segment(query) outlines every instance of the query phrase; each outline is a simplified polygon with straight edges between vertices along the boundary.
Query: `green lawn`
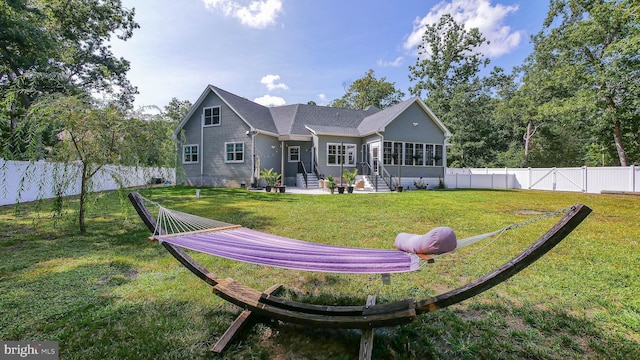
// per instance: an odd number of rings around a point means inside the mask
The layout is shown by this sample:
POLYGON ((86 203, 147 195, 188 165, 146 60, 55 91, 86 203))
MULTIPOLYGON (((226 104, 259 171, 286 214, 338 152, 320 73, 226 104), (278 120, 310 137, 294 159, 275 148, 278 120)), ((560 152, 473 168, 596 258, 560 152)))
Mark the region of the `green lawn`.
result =
MULTIPOLYGON (((480 234, 581 202, 595 211, 554 250, 512 279, 459 305, 421 316, 413 324, 377 330, 373 358, 422 359, 431 358, 640 359, 640 197, 523 191, 412 191, 384 194, 318 196, 251 192, 225 189, 203 189, 199 200, 193 188, 169 187, 141 191, 143 195, 171 208, 250 227, 257 230, 310 241, 361 247, 391 248, 397 232, 424 233, 436 226, 450 226, 460 238, 480 234)), ((122 193, 102 193, 89 210, 89 234, 79 235, 74 220, 74 209, 54 219, 48 211, 54 204, 47 202, 0 208, 0 340, 58 340, 62 359, 180 359, 211 358, 344 359, 357 358, 360 332, 353 330, 319 330, 278 323, 260 324, 250 329, 223 356, 210 353, 210 348, 240 311, 212 294, 210 287, 182 267, 160 245, 146 241, 148 232, 122 193)), ((309 273, 266 268, 195 254, 196 259, 220 276, 233 278, 259 290, 280 282, 286 286, 283 296, 301 301, 328 304, 364 304, 367 294, 377 294, 379 303, 411 297, 421 299, 454 288, 483 275, 523 250, 557 221, 559 217, 543 220, 509 233, 479 252, 471 246, 456 256, 473 255, 463 260, 437 262, 416 273, 393 275, 391 285, 383 285, 378 276, 309 273)))

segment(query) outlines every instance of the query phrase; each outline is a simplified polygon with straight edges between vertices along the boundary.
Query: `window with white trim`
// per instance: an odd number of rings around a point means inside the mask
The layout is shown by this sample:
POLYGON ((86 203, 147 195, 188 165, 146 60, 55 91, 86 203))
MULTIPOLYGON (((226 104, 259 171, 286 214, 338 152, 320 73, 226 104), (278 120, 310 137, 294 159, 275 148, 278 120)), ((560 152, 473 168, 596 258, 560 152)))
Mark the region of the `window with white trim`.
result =
POLYGON ((220 109, 219 105, 214 107, 207 107, 203 108, 203 126, 219 126, 220 124, 220 109))
POLYGON ((300 146, 291 146, 289 147, 288 148, 288 161, 291 162, 299 162, 300 160, 300 146))
POLYGON ((443 146, 441 145, 435 145, 435 154, 434 158, 435 162, 435 166, 443 166, 443 146))
POLYGON ((198 162, 198 154, 199 146, 196 144, 190 144, 186 145, 183 145, 183 158, 182 162, 185 164, 196 163, 198 162))
POLYGON ((230 142, 225 144, 225 150, 226 154, 225 161, 227 163, 239 163, 244 162, 244 142, 230 142))
POLYGON ((393 147, 393 152, 392 156, 394 161, 393 164, 395 165, 404 163, 403 162, 403 143, 401 142, 394 142, 393 147))
POLYGON ((403 164, 406 165, 413 165, 413 158, 414 144, 412 143, 405 143, 404 150, 404 160, 403 164))
POLYGON ((384 155, 383 164, 385 165, 389 165, 393 164, 393 150, 392 152, 393 146, 393 142, 387 141, 385 141, 383 145, 383 157, 384 155))
POLYGON ((415 146, 413 158, 414 158, 414 165, 418 166, 422 166, 424 158, 423 160, 424 145, 426 144, 416 143, 415 146))
POLYGON ((344 165, 351 166, 355 166, 357 160, 356 157, 356 144, 351 144, 327 143, 327 165, 339 165, 344 161, 344 165))
POLYGON ((426 147, 425 156, 425 165, 429 166, 433 166, 434 164, 434 145, 430 144, 426 144, 425 147, 426 147))

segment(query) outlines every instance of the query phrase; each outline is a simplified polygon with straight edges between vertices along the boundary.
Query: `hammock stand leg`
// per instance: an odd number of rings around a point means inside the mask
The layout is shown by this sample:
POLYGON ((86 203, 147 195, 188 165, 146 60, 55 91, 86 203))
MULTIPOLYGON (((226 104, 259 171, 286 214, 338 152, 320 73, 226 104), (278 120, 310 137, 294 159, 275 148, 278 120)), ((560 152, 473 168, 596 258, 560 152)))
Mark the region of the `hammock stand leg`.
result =
MULTIPOLYGON (((362 330, 360 345, 359 356, 359 360, 370 360, 372 355, 374 335, 374 328, 368 328, 362 330)), ((366 309, 376 304, 376 295, 369 295, 366 302, 366 309)))
MULTIPOLYGON (((255 318, 255 314, 250 310, 244 310, 234 321, 212 348, 212 351, 216 353, 221 353, 225 351, 231 343, 251 321, 251 320, 255 318)), ((276 294, 283 286, 282 284, 276 284, 264 291, 265 294, 272 295, 276 294)))

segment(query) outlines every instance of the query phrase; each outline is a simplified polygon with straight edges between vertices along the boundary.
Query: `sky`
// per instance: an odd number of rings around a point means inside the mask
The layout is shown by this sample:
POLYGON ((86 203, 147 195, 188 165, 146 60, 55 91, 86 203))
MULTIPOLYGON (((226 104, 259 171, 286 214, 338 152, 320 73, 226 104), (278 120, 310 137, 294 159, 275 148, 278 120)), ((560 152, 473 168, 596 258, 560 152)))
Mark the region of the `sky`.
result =
POLYGON ((543 0, 404 0, 398 1, 378 0, 123 0, 123 7, 135 10, 135 19, 140 26, 129 40, 123 41, 114 38, 111 42, 113 54, 131 61, 128 80, 139 90, 134 108, 155 105, 163 108, 173 98, 195 102, 209 84, 267 106, 314 102, 322 106, 344 95, 348 84, 364 76, 369 69, 374 70, 376 78, 385 78, 410 98, 409 66, 416 63, 417 49, 426 24, 436 23, 443 14, 449 13, 467 28, 478 27, 489 42, 480 51, 491 59, 489 67, 500 66, 509 72, 532 52, 530 37, 540 31, 548 9, 548 2, 543 0))

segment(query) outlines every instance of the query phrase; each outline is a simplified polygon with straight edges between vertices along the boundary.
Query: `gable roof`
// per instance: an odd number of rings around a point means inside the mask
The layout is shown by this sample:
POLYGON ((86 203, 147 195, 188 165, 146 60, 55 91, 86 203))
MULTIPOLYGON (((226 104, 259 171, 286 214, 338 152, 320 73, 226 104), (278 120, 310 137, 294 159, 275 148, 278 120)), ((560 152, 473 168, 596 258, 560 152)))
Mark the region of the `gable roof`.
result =
POLYGON ((415 103, 417 103, 443 132, 446 138, 452 135, 446 127, 426 105, 417 96, 410 99, 385 109, 365 118, 358 127, 358 130, 361 136, 372 134, 376 132, 383 132, 386 126, 392 122, 410 106, 415 103))
POLYGON ((447 136, 451 135, 447 128, 419 98, 415 97, 385 109, 381 110, 371 106, 363 110, 359 110, 324 106, 297 104, 272 107, 267 107, 209 84, 202 94, 182 120, 174 133, 176 137, 180 130, 193 115, 208 95, 213 92, 230 108, 252 129, 273 136, 310 136, 309 132, 319 135, 363 136, 382 131, 411 105, 417 103, 447 136))

